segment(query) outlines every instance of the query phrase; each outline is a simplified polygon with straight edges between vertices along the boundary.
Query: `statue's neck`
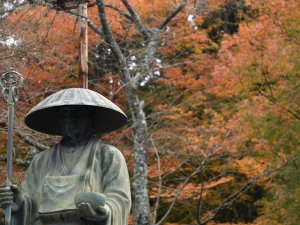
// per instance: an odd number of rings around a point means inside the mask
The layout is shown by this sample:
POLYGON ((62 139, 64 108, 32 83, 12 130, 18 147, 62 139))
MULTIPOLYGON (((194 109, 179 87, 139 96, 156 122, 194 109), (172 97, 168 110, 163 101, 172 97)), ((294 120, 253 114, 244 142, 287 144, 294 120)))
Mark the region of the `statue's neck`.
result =
POLYGON ((64 138, 60 143, 60 148, 59 148, 63 166, 66 175, 70 174, 76 165, 77 165, 85 151, 89 146, 89 142, 91 141, 91 136, 89 136, 83 139, 79 140, 78 139, 76 143, 71 142, 71 139, 64 138))
POLYGON ((89 136, 83 138, 75 139, 75 140, 67 137, 63 138, 60 144, 62 148, 68 152, 68 153, 77 151, 77 149, 83 149, 88 143, 91 138, 90 134, 89 136))

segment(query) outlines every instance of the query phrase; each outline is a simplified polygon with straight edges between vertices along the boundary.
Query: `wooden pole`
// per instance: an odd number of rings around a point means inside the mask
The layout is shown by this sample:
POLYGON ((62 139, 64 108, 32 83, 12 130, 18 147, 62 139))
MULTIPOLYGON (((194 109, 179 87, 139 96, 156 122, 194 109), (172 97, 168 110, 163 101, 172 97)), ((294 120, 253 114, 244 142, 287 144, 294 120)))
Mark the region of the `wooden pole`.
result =
POLYGON ((88 35, 87 30, 88 32, 87 17, 87 3, 80 3, 78 6, 78 15, 79 13, 78 20, 79 41, 79 73, 78 75, 79 79, 78 84, 79 88, 84 88, 88 89, 88 35))

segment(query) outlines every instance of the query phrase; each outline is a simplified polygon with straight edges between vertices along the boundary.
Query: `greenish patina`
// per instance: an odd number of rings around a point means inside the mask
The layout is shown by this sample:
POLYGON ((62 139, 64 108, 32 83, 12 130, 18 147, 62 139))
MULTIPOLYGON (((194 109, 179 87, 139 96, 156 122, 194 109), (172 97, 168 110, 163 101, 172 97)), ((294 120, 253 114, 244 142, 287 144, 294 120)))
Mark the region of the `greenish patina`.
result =
POLYGON ((29 167, 21 189, 14 185, 9 188, 0 188, 0 203, 3 208, 8 204, 12 204, 12 225, 36 225, 41 224, 64 225, 123 225, 127 224, 131 206, 130 185, 127 167, 123 155, 115 147, 102 143, 95 139, 93 135, 114 130, 122 126, 126 121, 126 116, 116 105, 98 93, 85 89, 73 88, 58 92, 50 96, 33 108, 25 118, 25 123, 32 129, 48 134, 64 136, 62 140, 53 147, 40 153, 34 158, 29 167))

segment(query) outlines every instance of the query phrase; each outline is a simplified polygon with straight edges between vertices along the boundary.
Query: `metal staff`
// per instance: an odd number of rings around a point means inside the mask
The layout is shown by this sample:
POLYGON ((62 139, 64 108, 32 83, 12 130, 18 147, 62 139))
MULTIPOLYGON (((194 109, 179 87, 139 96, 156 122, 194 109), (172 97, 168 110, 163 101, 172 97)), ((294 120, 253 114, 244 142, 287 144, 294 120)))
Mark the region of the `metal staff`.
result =
MULTIPOLYGON (((15 71, 11 68, 9 69, 11 70, 7 72, 2 75, 0 79, 0 85, 2 89, 2 98, 4 102, 8 103, 8 142, 7 147, 8 145, 7 154, 7 170, 6 187, 9 188, 12 184, 12 168, 13 158, 12 160, 13 154, 13 132, 14 110, 14 102, 18 100, 18 89, 22 87, 23 85, 23 78, 21 74, 15 71)), ((11 205, 10 205, 6 207, 5 221, 5 225, 11 225, 11 205)))

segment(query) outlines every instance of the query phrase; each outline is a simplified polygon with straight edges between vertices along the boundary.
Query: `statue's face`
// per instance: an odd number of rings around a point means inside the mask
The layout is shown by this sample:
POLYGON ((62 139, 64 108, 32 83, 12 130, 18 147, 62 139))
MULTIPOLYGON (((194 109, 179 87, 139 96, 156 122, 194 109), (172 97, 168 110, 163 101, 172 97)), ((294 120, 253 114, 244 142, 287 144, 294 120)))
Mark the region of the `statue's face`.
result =
POLYGON ((83 106, 66 106, 61 108, 60 109, 60 122, 62 129, 63 134, 65 138, 70 138, 75 141, 75 140, 79 140, 86 137, 90 135, 94 126, 95 126, 95 117, 90 110, 83 106))

